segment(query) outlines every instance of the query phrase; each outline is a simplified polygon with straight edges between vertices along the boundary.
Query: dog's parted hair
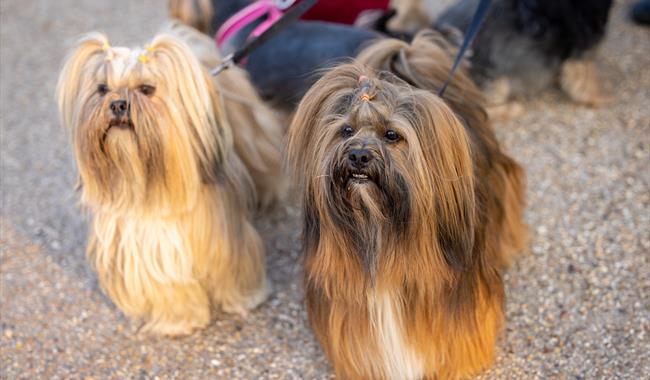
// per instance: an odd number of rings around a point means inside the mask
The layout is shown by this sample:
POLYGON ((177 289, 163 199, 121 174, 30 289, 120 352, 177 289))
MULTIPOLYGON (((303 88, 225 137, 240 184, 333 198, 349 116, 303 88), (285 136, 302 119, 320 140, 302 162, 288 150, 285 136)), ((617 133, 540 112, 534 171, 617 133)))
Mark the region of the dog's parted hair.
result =
POLYGON ((231 128, 226 119, 221 100, 207 72, 185 44, 175 36, 160 34, 144 49, 112 48, 104 35, 93 33, 82 39, 67 59, 59 78, 58 101, 63 123, 70 131, 80 174, 82 204, 94 214, 88 249, 89 258, 98 272, 101 285, 116 304, 128 315, 146 321, 145 330, 168 335, 186 334, 209 323, 211 301, 229 311, 244 312, 263 300, 266 295, 263 245, 250 220, 255 202, 255 187, 249 174, 234 148, 231 128), (121 119, 116 120, 111 108, 115 100, 125 101, 128 107, 121 119))
POLYGON ((525 243, 525 228, 522 221, 524 182, 521 168, 501 151, 483 111, 480 93, 463 72, 457 73, 443 100, 434 94, 446 80, 451 66, 451 48, 430 32, 418 35, 411 45, 395 40, 381 40, 361 53, 357 63, 342 65, 325 74, 310 90, 299 105, 289 133, 288 158, 303 194, 306 299, 310 321, 320 342, 341 378, 461 378, 487 366, 493 360, 495 341, 503 319, 503 286, 499 272, 525 243), (363 146, 372 156, 362 178, 345 162, 351 152, 363 146))

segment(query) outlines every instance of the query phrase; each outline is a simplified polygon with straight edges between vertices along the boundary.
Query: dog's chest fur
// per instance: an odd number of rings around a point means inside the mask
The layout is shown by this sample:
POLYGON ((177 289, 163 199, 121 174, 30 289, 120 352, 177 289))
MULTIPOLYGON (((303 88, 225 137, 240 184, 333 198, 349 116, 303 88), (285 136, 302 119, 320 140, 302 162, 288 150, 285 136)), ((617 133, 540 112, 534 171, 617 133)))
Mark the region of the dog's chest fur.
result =
POLYGON ((368 321, 374 326, 374 336, 378 352, 382 357, 381 363, 383 367, 379 372, 383 373, 387 379, 420 379, 424 373, 423 362, 407 342, 403 317, 405 313, 389 293, 373 291, 368 298, 368 308, 371 321, 368 321))
POLYGON ((222 243, 222 230, 213 213, 218 213, 210 191, 205 189, 198 198, 197 206, 179 215, 172 216, 160 215, 143 215, 139 213, 119 213, 108 211, 99 211, 94 214, 88 253, 100 277, 103 287, 111 294, 118 292, 122 296, 113 298, 124 309, 129 309, 128 304, 137 303, 149 291, 152 283, 161 284, 179 283, 183 284, 194 283, 207 275, 207 270, 219 256, 218 248, 222 243))
MULTIPOLYGON (((176 281, 187 281, 192 278, 193 259, 192 254, 204 247, 198 247, 195 241, 189 237, 185 230, 187 221, 182 219, 165 220, 164 218, 141 218, 136 216, 124 215, 101 214, 96 216, 93 225, 93 235, 97 239, 94 253, 97 260, 96 264, 101 267, 116 265, 120 270, 133 276, 132 281, 137 281, 143 278, 153 278, 159 282, 176 281), (146 276, 142 272, 147 271, 146 276)), ((130 282, 126 277, 125 281, 130 282)))

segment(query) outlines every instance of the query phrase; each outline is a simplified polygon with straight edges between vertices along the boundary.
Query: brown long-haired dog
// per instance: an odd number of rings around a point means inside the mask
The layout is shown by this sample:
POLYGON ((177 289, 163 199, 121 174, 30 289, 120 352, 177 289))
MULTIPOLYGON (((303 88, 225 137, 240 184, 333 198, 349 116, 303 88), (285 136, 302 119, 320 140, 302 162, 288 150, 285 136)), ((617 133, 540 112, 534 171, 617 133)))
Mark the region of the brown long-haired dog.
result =
MULTIPOLYGON (((103 289, 126 315, 146 321, 143 330, 166 335, 185 335, 209 324, 211 304, 221 306, 225 311, 243 313, 261 303, 268 293, 265 271, 263 243, 251 222, 256 202, 256 186, 274 192, 270 185, 279 178, 280 147, 270 138, 269 124, 260 125, 244 111, 258 98, 252 97, 240 108, 225 109, 219 87, 185 43, 176 35, 160 34, 144 49, 112 48, 105 36, 95 32, 81 40, 66 61, 58 83, 58 102, 64 125, 70 130, 80 177, 82 205, 94 214, 87 253, 98 274, 103 289), (266 171, 245 165, 256 160, 266 164, 266 171)), ((241 76, 241 90, 249 89, 245 77, 241 76)))
POLYGON ((304 192, 304 242, 306 299, 310 323, 340 379, 458 379, 474 373, 493 362, 496 337, 503 322, 504 292, 500 272, 525 245, 526 228, 522 219, 525 183, 522 169, 500 149, 481 105, 481 94, 463 72, 457 73, 443 99, 434 94, 442 85, 450 71, 452 49, 435 35, 427 32, 417 36, 411 45, 397 40, 381 40, 361 53, 358 63, 339 66, 323 76, 309 91, 300 103, 289 133, 289 161, 304 192))

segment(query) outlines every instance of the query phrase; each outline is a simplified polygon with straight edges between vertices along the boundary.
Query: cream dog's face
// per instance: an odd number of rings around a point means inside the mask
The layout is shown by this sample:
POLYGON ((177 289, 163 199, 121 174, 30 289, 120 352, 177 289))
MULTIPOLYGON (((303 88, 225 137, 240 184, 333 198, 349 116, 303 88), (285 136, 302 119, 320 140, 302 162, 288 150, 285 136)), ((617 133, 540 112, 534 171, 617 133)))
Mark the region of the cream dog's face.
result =
POLYGON ((160 201, 164 194, 171 194, 181 203, 188 202, 188 185, 214 176, 223 158, 227 140, 219 117, 222 113, 210 80, 198 61, 182 42, 169 35, 158 35, 144 50, 109 46, 107 38, 99 34, 92 34, 81 41, 66 63, 59 79, 58 92, 59 106, 64 123, 71 131, 86 201, 117 206, 126 206, 160 201))

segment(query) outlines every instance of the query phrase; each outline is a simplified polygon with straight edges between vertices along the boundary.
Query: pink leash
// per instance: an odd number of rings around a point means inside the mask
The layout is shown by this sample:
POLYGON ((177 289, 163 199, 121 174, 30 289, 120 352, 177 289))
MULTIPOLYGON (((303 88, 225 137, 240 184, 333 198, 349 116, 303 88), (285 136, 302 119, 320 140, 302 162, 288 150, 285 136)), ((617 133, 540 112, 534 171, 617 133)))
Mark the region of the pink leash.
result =
POLYGON ((295 0, 282 0, 278 1, 270 0, 259 0, 242 9, 230 18, 220 27, 215 36, 215 39, 218 47, 221 48, 226 41, 243 28, 265 15, 268 17, 263 22, 255 28, 249 37, 256 38, 263 33, 269 28, 283 15, 283 11, 292 5, 295 0))

